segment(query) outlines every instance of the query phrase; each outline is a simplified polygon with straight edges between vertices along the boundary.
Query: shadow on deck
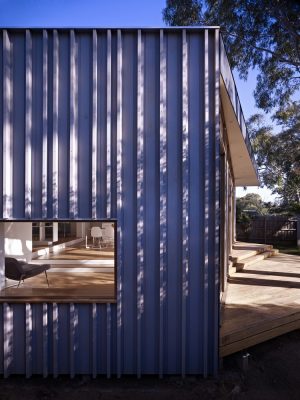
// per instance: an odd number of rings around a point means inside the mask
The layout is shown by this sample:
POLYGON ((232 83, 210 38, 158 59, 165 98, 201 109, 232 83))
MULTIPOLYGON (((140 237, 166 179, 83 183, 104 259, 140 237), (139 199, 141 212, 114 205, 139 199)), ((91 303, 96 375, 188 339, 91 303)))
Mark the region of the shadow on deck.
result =
POLYGON ((220 335, 220 356, 223 357, 289 332, 300 328, 300 256, 280 254, 245 267, 241 272, 233 272, 229 278, 225 304, 223 305, 220 335))

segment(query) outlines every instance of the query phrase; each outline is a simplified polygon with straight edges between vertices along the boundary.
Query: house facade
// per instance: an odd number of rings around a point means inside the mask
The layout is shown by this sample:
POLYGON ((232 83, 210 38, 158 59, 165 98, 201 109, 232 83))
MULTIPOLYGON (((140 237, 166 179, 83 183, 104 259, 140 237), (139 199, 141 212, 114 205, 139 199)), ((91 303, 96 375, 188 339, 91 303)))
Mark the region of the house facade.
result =
POLYGON ((0 177, 0 269, 2 293, 0 308, 0 372, 4 374, 48 375, 71 374, 111 375, 142 374, 201 374, 205 376, 217 372, 219 360, 219 321, 220 299, 226 285, 229 254, 234 236, 234 186, 258 185, 256 172, 239 99, 218 27, 198 28, 126 29, 2 29, 0 39, 0 163, 2 170, 0 177), (115 270, 115 295, 105 300, 87 295, 79 297, 61 294, 56 298, 49 296, 47 290, 39 298, 29 294, 15 298, 5 293, 5 223, 22 222, 99 221, 116 223, 115 270))

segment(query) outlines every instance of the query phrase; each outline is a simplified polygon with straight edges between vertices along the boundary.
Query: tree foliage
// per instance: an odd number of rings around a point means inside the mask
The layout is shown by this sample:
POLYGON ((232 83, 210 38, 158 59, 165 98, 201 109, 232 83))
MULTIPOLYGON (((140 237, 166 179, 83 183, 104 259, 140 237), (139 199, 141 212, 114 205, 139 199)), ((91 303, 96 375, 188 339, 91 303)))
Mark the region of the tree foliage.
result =
POLYGON ((180 1, 174 0, 167 0, 167 7, 163 11, 163 18, 167 25, 178 26, 191 26, 199 23, 199 17, 201 13, 201 3, 196 0, 184 0, 180 1))
POLYGON ((279 134, 274 135, 271 127, 265 124, 261 115, 255 115, 250 118, 248 129, 252 138, 253 147, 256 154, 260 175, 264 184, 279 196, 282 206, 300 212, 300 102, 293 99, 293 95, 300 89, 300 2, 295 0, 284 1, 272 0, 166 0, 166 7, 163 11, 163 18, 167 25, 219 25, 231 66, 237 70, 241 78, 247 79, 249 70, 254 68, 258 71, 256 89, 254 94, 257 106, 265 111, 274 113, 272 118, 282 129, 279 134))
POLYGON ((263 215, 267 213, 269 204, 264 203, 260 195, 253 193, 249 193, 244 196, 236 199, 236 218, 237 222, 247 221, 251 215, 263 215))
POLYGON ((281 201, 281 205, 292 208, 296 211, 300 212, 300 114, 300 106, 296 102, 277 113, 274 117, 279 120, 283 127, 281 132, 274 135, 271 127, 265 124, 262 115, 258 114, 252 116, 249 121, 248 128, 254 150, 256 154, 256 158, 260 174, 264 184, 275 194, 277 194, 281 201))
POLYGON ((266 111, 270 111, 274 108, 280 109, 290 100, 292 95, 300 88, 300 2, 294 0, 283 2, 278 0, 166 0, 166 7, 163 11, 163 18, 167 25, 220 25, 221 31, 231 66, 237 69, 241 78, 247 79, 249 69, 254 68, 258 70, 255 98, 258 106, 266 111))

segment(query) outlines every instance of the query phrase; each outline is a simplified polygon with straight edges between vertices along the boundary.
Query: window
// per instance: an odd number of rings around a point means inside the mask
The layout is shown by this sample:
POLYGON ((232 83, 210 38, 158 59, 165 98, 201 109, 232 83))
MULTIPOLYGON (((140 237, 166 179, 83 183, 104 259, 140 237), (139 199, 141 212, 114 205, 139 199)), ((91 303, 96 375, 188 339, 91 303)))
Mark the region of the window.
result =
POLYGON ((30 301, 94 301, 99 302, 114 301, 116 296, 116 220, 82 220, 80 221, 2 221, 0 230, 4 245, 4 256, 1 264, 5 271, 5 280, 2 285, 0 296, 3 300, 21 300, 30 299, 30 301))

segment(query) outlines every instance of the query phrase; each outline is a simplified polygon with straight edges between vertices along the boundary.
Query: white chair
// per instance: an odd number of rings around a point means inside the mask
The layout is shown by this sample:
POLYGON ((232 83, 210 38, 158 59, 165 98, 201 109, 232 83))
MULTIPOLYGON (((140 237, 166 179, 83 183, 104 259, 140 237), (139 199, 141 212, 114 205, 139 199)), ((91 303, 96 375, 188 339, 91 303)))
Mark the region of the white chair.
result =
POLYGON ((93 247, 95 247, 95 243, 99 242, 98 243, 99 248, 101 249, 101 245, 102 231, 100 227, 92 227, 91 230, 91 234, 93 241, 93 247))
POLYGON ((108 247, 110 247, 114 245, 114 228, 112 224, 110 223, 103 223, 102 226, 102 236, 103 244, 108 247))

